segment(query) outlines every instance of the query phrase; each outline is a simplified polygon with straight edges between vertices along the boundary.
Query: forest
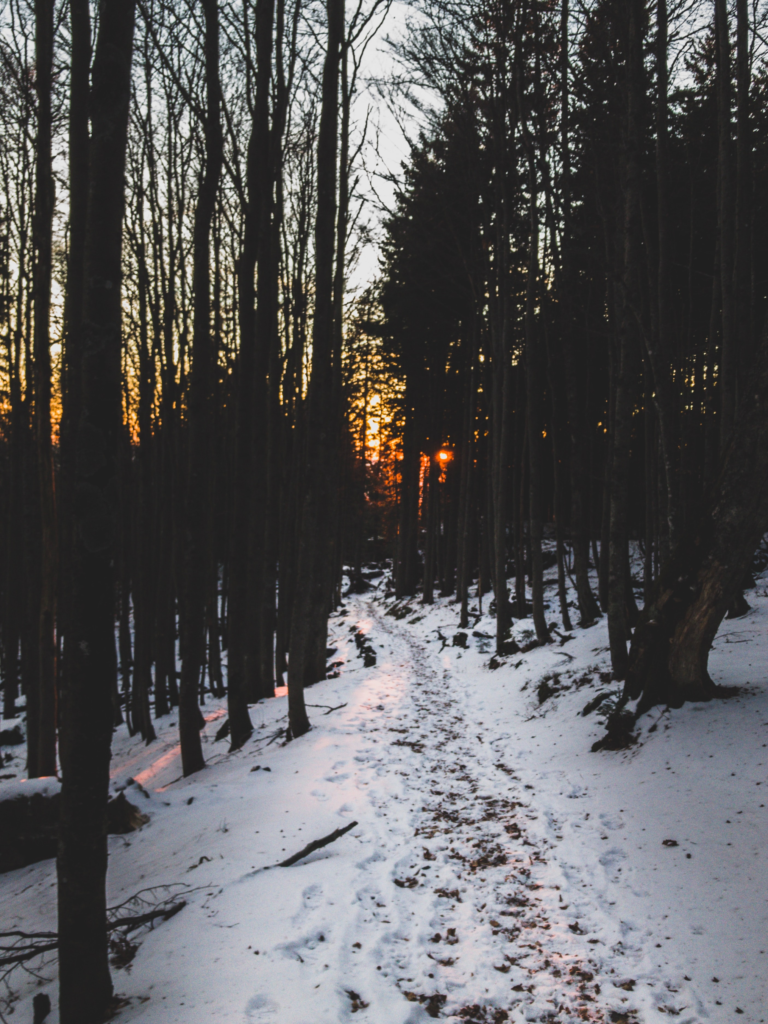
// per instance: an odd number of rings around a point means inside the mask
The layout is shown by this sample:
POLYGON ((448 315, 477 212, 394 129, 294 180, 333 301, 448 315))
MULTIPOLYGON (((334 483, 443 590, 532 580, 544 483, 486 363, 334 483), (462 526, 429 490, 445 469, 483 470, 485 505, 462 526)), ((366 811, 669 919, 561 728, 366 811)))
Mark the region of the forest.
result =
POLYGON ((610 677, 621 693, 606 724, 608 748, 618 748, 644 712, 730 696, 707 667, 721 621, 748 615, 768 516, 768 7, 759 0, 34 0, 2 0, 0 19, 0 682, 4 720, 24 719, 26 778, 60 777, 57 876, 61 1024, 97 1024, 113 1004, 105 888, 111 742, 118 726, 150 746, 173 716, 185 779, 205 769, 204 710, 222 700, 231 754, 253 741, 256 705, 287 691, 286 743, 311 732, 305 689, 334 676, 329 619, 385 572, 390 611, 455 603, 460 630, 491 614, 495 664, 606 622, 610 677), (521 646, 512 626, 530 619, 532 638, 521 646), (386 135, 396 133, 408 156, 395 159, 386 135))

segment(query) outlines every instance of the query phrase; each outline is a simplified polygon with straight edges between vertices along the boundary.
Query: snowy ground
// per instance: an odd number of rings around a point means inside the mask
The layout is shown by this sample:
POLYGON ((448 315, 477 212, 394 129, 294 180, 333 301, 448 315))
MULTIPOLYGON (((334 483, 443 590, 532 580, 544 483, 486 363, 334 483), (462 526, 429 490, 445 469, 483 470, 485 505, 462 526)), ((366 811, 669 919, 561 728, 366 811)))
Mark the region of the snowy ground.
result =
MULTIPOLYGON (((208 769, 183 781, 172 715, 163 721, 159 739, 148 748, 119 730, 114 741, 114 785, 137 779, 126 792, 151 819, 140 832, 110 839, 109 902, 115 905, 142 888, 167 884, 188 886, 187 905, 176 917, 143 934, 133 962, 113 971, 116 990, 128 1000, 117 1019, 156 1024, 335 1024, 352 1018, 374 1024, 414 1024, 434 1018, 490 1022, 533 1020, 631 1022, 768 1021, 768 877, 765 840, 768 787, 768 600, 764 584, 748 595, 754 608, 746 618, 723 625, 710 662, 715 679, 745 687, 739 698, 646 715, 637 746, 624 753, 590 753, 590 744, 603 733, 599 713, 580 714, 598 694, 617 688, 599 678, 608 668, 605 622, 490 668, 492 622, 479 618, 456 642, 458 609, 451 603, 393 609, 381 590, 353 599, 331 625, 341 674, 307 691, 313 729, 299 741, 281 744, 287 706, 284 695, 252 708, 255 737, 234 756, 213 739, 224 708, 210 703, 205 734, 208 769), (347 835, 292 867, 262 870, 351 821, 359 822, 347 835), (357 626, 376 650, 377 665, 365 668, 353 638, 357 626)), ((55 929, 55 868, 51 860, 0 877, 1 928, 55 929)), ((15 979, 19 1000, 8 1020, 30 1020, 35 978, 15 979)), ((48 1021, 57 1024, 54 963, 41 971, 55 1006, 48 1021)), ((519 642, 529 640, 530 621, 513 627, 519 642)), ((0 771, 20 774, 18 761, 0 771)))

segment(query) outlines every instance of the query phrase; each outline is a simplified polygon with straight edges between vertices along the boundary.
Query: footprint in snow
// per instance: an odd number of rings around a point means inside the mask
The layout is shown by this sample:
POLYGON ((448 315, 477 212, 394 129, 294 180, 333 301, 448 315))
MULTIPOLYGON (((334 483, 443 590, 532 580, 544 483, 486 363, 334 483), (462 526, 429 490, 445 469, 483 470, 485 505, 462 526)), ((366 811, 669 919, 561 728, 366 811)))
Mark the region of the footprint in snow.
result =
POLYGON ((598 816, 603 828, 607 830, 619 830, 624 828, 623 820, 619 817, 604 813, 602 813, 598 816))
POLYGON ((293 960, 297 960, 303 963, 306 959, 313 960, 313 952, 320 946, 322 949, 326 941, 326 936, 324 932, 315 932, 298 939, 279 944, 275 948, 275 950, 281 952, 286 959, 293 960))
POLYGON ((604 851, 600 857, 599 862, 604 868, 609 869, 614 867, 627 858, 627 854, 621 849, 617 847, 613 847, 604 851))
POLYGON ((259 1022, 276 1020, 280 1006, 264 994, 257 994, 248 1001, 245 1010, 246 1016, 249 1021, 254 1021, 259 1022))
POLYGON ((304 903, 305 909, 312 909, 319 904, 322 896, 323 890, 321 884, 313 884, 303 889, 302 898, 304 903))
MULTIPOLYGON (((367 870, 376 863, 388 860, 386 854, 379 850, 374 850, 369 856, 357 862, 355 866, 358 870, 367 870)), ((361 891, 362 895, 358 893, 358 899, 368 898, 371 895, 377 895, 366 888, 367 889, 361 891)))

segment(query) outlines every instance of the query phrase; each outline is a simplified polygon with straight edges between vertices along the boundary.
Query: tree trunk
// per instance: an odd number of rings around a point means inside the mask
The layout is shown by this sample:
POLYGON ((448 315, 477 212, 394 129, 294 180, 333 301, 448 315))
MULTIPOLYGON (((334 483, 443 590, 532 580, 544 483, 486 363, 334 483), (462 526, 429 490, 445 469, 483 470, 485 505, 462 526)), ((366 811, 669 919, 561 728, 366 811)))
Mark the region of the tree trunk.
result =
POLYGON ((34 288, 35 422, 36 457, 40 492, 40 580, 37 630, 38 638, 37 723, 37 758, 30 775, 56 775, 56 646, 55 635, 57 552, 54 472, 52 455, 50 317, 52 265, 52 236, 54 205, 54 183, 52 163, 52 94, 54 19, 54 0, 35 0, 35 81, 37 98, 36 171, 33 241, 35 250, 34 288))
POLYGON ((463 432, 461 452, 458 531, 457 599, 460 603, 460 628, 467 628, 469 621, 469 589, 472 579, 471 543, 472 539, 472 498, 475 476, 474 470, 475 450, 474 440, 476 385, 476 364, 479 335, 478 323, 474 320, 472 330, 472 340, 469 355, 466 393, 464 397, 463 432))
POLYGON ((58 871, 60 1018, 63 1024, 97 1024, 105 1018, 113 993, 108 961, 105 884, 107 863, 106 819, 113 712, 110 681, 114 667, 114 568, 118 523, 114 505, 118 491, 118 449, 122 415, 121 386, 121 254, 124 199, 124 173, 130 90, 134 16, 134 0, 114 0, 102 7, 94 64, 91 106, 92 134, 89 156, 89 187, 85 242, 85 284, 82 314, 82 415, 76 436, 77 496, 75 546, 72 559, 72 614, 64 654, 69 663, 61 696, 61 755, 63 775, 60 808, 58 871))
POLYGON ((439 487, 438 483, 439 469, 437 453, 429 452, 429 467, 425 476, 424 487, 425 499, 423 503, 425 532, 424 574, 422 583, 423 587, 422 603, 429 605, 434 604, 434 584, 437 536, 439 515, 439 487))
POLYGON ((613 676, 624 680, 627 667, 627 642, 630 636, 627 613, 628 565, 629 462, 632 425, 632 402, 636 372, 638 342, 634 311, 638 309, 639 279, 640 153, 640 98, 642 90, 642 24, 639 0, 632 0, 629 14, 626 79, 626 120, 623 167, 624 185, 624 206, 620 237, 623 250, 622 274, 618 290, 618 346, 615 385, 613 436, 610 458, 609 481, 610 492, 608 570, 608 626, 613 676))
MULTIPOLYGON (((70 96, 68 149, 69 165, 69 239, 64 312, 64 331, 61 379, 62 414, 60 428, 60 469, 57 507, 59 546, 59 584, 57 624, 60 643, 67 636, 70 611, 71 556, 74 550, 74 467, 75 445, 74 436, 80 421, 81 399, 82 318, 85 265, 85 241, 88 195, 89 130, 89 86, 91 55, 91 26, 88 0, 70 0, 71 43, 70 48, 70 96)), ((62 671, 67 672, 66 661, 62 660, 62 671)))
POLYGON ((589 528, 585 495, 588 491, 589 479, 587 468, 587 442, 584 429, 585 386, 581 354, 576 347, 577 332, 573 314, 572 235, 571 184, 569 57, 569 0, 562 0, 560 32, 561 50, 561 143, 563 223, 561 248, 562 314, 562 338, 570 446, 570 517, 573 566, 581 627, 591 625, 600 613, 589 582, 589 528))
MULTIPOLYGON (((156 553, 152 514, 153 510, 152 477, 153 436, 151 419, 153 402, 155 397, 155 361, 149 349, 147 304, 149 283, 144 242, 142 233, 138 255, 139 331, 139 405, 138 410, 139 436, 135 462, 134 569, 133 587, 134 601, 134 654, 133 699, 128 722, 132 732, 140 730, 144 736, 152 729, 149 699, 151 676, 155 598, 152 586, 156 553)), ((143 227, 143 206, 140 202, 139 211, 140 222, 143 227)), ((156 688, 156 704, 159 698, 156 688)), ((164 686, 159 693, 164 694, 164 686)))
POLYGON ((549 634, 544 610, 542 544, 543 530, 542 507, 542 490, 543 486, 541 449, 542 433, 541 411, 542 399, 541 363, 538 334, 535 319, 535 310, 538 270, 538 250, 539 238, 537 205, 538 201, 537 181, 533 153, 528 157, 530 202, 529 215, 529 254, 526 289, 525 324, 526 348, 526 394, 529 476, 529 533, 531 556, 532 613, 537 640, 541 645, 549 641, 549 634))
POLYGON ((736 71, 737 89, 736 194, 733 282, 733 296, 735 316, 734 329, 737 348, 738 376, 740 389, 744 387, 746 371, 751 363, 754 346, 752 268, 751 244, 753 208, 751 120, 749 106, 750 73, 749 18, 747 0, 737 0, 737 66, 736 71))
POLYGON ((719 367, 720 399, 720 451, 724 449, 732 430, 737 398, 737 374, 738 354, 735 349, 733 280, 734 206, 731 143, 731 73, 729 20, 726 0, 715 0, 718 149, 718 235, 720 259, 721 319, 722 334, 719 367))
POLYGON ((657 584, 652 602, 645 608, 633 638, 624 695, 631 699, 641 698, 638 714, 661 702, 678 707, 686 700, 707 700, 726 692, 715 686, 708 673, 708 656, 716 632, 734 595, 738 591, 757 544, 768 527, 768 333, 766 329, 749 378, 750 385, 740 405, 737 422, 721 460, 720 470, 696 523, 675 548, 657 584))
MULTIPOLYGON (((667 0, 657 0, 656 66, 657 71, 656 122, 657 126, 656 157, 658 257, 656 286, 657 298, 657 332, 644 330, 643 334, 655 385, 655 402, 659 423, 659 437, 667 496, 666 502, 669 539, 673 544, 679 520, 679 501, 678 428, 673 381, 671 375, 673 326, 671 321, 670 282, 670 233, 671 217, 669 203, 668 164, 668 137, 667 0)), ((640 311, 636 309, 636 316, 640 317, 640 311)))
POLYGON ((206 106, 204 124, 205 148, 204 171, 198 194, 194 225, 193 287, 194 291, 192 372, 188 403, 188 462, 186 478, 187 490, 184 504, 185 528, 183 560, 184 578, 181 648, 182 669, 180 683, 179 725, 183 773, 186 777, 204 767, 199 725, 198 682, 205 657, 205 620, 208 538, 213 526, 208 481, 212 466, 212 389, 215 372, 215 358, 211 332, 210 288, 211 268, 210 234, 223 159, 223 139, 220 121, 219 48, 218 6, 216 0, 202 0, 205 22, 205 62, 206 106))
POLYGON ((336 457, 336 419, 333 405, 334 385, 333 362, 333 288, 336 217, 338 91, 340 50, 344 31, 344 0, 327 0, 327 46, 322 79, 322 94, 317 159, 317 208, 315 228, 315 304, 313 330, 312 372, 309 386, 305 461, 306 485, 302 506, 290 643, 288 680, 289 694, 289 728, 294 739, 309 730, 303 691, 305 683, 317 681, 309 675, 317 665, 318 641, 322 639, 324 648, 330 602, 329 570, 332 564, 333 531, 328 520, 330 501, 328 483, 332 476, 331 463, 336 457))
POLYGON ((398 511, 398 530, 395 573, 395 595, 397 599, 415 594, 417 582, 418 548, 418 526, 419 454, 412 394, 413 380, 409 373, 406 380, 405 409, 405 420, 403 438, 403 457, 399 467, 401 476, 398 511))

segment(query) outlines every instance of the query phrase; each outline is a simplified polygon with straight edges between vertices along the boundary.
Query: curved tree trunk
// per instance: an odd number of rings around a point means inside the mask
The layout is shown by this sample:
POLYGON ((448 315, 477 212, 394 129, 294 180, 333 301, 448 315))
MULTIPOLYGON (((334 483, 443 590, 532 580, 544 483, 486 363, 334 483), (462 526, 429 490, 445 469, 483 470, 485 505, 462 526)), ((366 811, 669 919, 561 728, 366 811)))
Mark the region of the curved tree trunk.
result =
POLYGON ((751 385, 741 403, 735 428, 722 457, 720 470, 698 522, 674 550, 658 581, 653 601, 647 606, 635 631, 630 652, 630 664, 625 685, 625 696, 631 699, 641 698, 638 714, 659 702, 677 707, 687 700, 707 700, 724 692, 714 685, 708 673, 708 657, 713 639, 763 533, 768 529, 768 334, 766 330, 750 376, 751 385))

